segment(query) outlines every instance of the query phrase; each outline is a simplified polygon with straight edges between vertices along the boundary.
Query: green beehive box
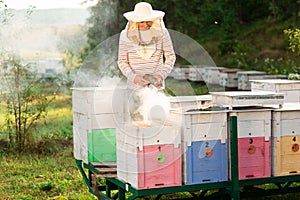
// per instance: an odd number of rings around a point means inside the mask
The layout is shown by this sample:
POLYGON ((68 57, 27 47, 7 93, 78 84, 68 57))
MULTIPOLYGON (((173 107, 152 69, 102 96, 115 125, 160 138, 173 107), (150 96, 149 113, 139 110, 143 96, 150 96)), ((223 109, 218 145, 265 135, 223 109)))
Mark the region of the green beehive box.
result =
POLYGON ((100 129, 92 130, 92 132, 88 134, 88 161, 91 162, 116 162, 116 129, 110 128, 111 129, 106 128, 108 129, 100 129))

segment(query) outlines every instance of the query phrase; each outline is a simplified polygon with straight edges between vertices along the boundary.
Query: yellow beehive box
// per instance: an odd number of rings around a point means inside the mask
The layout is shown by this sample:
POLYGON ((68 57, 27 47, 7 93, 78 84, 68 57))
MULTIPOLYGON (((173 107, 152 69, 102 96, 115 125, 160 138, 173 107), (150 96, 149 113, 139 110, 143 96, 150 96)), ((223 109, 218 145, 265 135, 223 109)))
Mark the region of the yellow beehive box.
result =
POLYGON ((272 123, 272 176, 278 176, 300 174, 300 148, 299 150, 300 144, 300 104, 296 103, 287 103, 283 104, 283 108, 273 110, 272 117, 273 122, 272 123))

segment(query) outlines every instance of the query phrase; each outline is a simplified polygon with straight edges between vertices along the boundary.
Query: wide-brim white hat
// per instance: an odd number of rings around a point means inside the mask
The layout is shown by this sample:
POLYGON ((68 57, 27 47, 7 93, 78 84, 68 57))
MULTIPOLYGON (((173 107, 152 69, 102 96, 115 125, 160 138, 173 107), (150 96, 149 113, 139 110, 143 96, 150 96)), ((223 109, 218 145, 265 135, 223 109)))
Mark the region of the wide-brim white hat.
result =
POLYGON ((125 18, 129 21, 137 22, 148 21, 152 21, 159 18, 162 18, 165 14, 163 11, 153 10, 151 4, 144 2, 139 2, 141 3, 137 3, 134 8, 134 11, 127 12, 123 14, 125 18))

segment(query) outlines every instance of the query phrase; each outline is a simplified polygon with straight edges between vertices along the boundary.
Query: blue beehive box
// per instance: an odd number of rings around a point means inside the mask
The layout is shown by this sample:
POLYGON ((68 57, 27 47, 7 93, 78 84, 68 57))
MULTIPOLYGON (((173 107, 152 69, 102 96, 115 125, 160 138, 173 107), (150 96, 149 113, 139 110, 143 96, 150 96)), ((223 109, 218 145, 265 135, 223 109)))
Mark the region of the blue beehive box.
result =
POLYGON ((228 180, 228 162, 227 147, 227 143, 223 143, 219 140, 210 140, 206 141, 202 141, 192 142, 192 145, 187 148, 186 157, 186 184, 196 184, 212 182, 219 182, 228 180))
POLYGON ((177 111, 171 112, 170 117, 175 123, 181 126, 181 132, 182 130, 181 138, 183 154, 182 155, 183 167, 182 165, 183 173, 183 184, 195 184, 211 182, 219 182, 228 180, 228 162, 227 117, 227 110, 222 108, 211 107, 204 110, 200 109, 196 109, 180 112, 182 111, 177 111))

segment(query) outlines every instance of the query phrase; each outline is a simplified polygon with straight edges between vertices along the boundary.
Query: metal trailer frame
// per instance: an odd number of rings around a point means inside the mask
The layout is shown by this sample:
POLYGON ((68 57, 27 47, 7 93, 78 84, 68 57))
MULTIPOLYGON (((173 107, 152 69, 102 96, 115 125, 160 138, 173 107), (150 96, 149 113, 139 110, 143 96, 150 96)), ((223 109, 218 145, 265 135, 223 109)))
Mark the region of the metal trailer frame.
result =
POLYGON ((193 196, 188 199, 228 199, 237 200, 245 198, 267 196, 291 193, 300 193, 300 175, 281 176, 266 178, 261 178, 242 180, 238 180, 238 154, 237 131, 237 117, 232 115, 229 119, 230 129, 230 152, 231 160, 230 167, 231 179, 227 181, 210 183, 186 185, 160 188, 138 190, 132 187, 127 183, 125 183, 115 178, 102 178, 106 181, 104 185, 98 185, 97 180, 101 176, 94 166, 85 163, 80 160, 76 160, 76 164, 90 192, 99 199, 113 200, 117 199, 122 200, 132 200, 141 197, 145 199, 153 195, 155 199, 159 199, 162 195, 183 192, 188 192, 193 196), (270 183, 274 184, 273 188, 266 188, 258 187, 264 184, 270 184, 270 183), (294 186, 291 184, 299 182, 299 186, 294 186))

